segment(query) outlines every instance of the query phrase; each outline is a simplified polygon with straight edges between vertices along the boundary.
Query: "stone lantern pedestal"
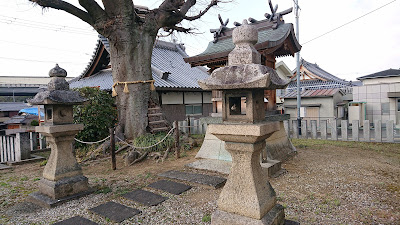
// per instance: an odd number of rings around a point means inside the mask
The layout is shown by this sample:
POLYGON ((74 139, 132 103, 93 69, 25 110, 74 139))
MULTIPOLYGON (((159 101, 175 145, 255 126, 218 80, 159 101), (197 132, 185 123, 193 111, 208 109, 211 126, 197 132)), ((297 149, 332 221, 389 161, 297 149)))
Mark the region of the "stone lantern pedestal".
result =
POLYGON ((279 225, 284 224, 284 208, 276 203, 276 194, 268 180, 268 176, 263 171, 260 164, 260 154, 266 145, 265 140, 275 132, 280 130, 279 122, 265 122, 264 97, 264 90, 269 89, 284 88, 288 83, 279 78, 274 69, 261 65, 261 56, 254 47, 258 39, 257 28, 244 21, 242 25, 236 28, 231 35, 235 48, 228 56, 228 66, 216 69, 208 79, 198 82, 203 90, 222 90, 222 124, 210 124, 208 128, 209 132, 225 142, 225 149, 232 155, 232 166, 230 174, 218 200, 218 210, 212 214, 211 224, 216 225, 265 225, 279 225))
POLYGON ((83 124, 73 124, 73 105, 82 103, 87 100, 77 92, 69 90, 69 84, 65 79, 66 71, 57 66, 50 71, 51 82, 48 85, 48 90, 39 93, 29 102, 34 105, 44 105, 45 113, 45 121, 40 126, 36 127, 36 131, 44 135, 51 148, 51 153, 43 173, 43 177, 39 182, 39 192, 30 194, 30 200, 42 206, 50 208, 69 200, 75 198, 88 194, 90 191, 87 178, 83 176, 81 168, 77 162, 73 152, 72 144, 74 140, 74 136, 83 128, 83 124))

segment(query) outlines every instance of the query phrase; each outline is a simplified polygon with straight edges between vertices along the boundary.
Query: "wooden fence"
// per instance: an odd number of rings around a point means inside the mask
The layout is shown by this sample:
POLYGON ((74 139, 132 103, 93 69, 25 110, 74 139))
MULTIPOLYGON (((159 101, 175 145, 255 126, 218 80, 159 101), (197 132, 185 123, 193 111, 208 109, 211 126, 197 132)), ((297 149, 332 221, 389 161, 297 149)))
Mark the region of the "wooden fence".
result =
POLYGON ((39 134, 35 132, 19 132, 17 133, 8 135, 4 135, 0 136, 0 163, 9 162, 19 162, 19 161, 31 158, 31 152, 38 149, 42 149, 46 147, 45 141, 43 137, 39 134))
POLYGON ((201 123, 199 119, 190 118, 184 121, 178 121, 179 126, 179 130, 184 133, 189 134, 206 134, 207 124, 201 123))
POLYGON ((338 120, 332 120, 328 124, 327 120, 321 120, 318 125, 316 120, 312 120, 309 127, 307 121, 302 121, 301 126, 301 135, 299 132, 297 120, 293 120, 289 121, 287 120, 283 122, 288 137, 294 138, 331 140, 352 141, 377 142, 400 142, 400 130, 394 127, 394 121, 390 120, 383 123, 379 120, 372 123, 366 119, 361 125, 358 120, 353 120, 350 126, 347 120, 340 120, 340 124, 338 120))

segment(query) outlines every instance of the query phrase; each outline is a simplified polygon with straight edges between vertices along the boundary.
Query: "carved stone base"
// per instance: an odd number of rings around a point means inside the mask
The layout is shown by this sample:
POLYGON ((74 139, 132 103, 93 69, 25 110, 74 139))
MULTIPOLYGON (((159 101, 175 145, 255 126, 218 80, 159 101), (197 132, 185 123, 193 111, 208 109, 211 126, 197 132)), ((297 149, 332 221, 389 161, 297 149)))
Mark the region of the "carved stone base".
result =
POLYGON ((77 176, 66 178, 65 178, 55 181, 48 180, 44 178, 39 182, 39 189, 40 193, 47 196, 52 199, 59 199, 78 194, 78 193, 85 192, 89 190, 88 182, 88 178, 82 175, 78 176, 77 176))
POLYGON ((215 211, 212 215, 211 222, 212 225, 227 225, 225 224, 234 225, 282 225, 285 223, 284 214, 284 210, 283 206, 277 204, 261 219, 260 220, 248 217, 243 216, 236 214, 223 211, 219 210, 215 211))

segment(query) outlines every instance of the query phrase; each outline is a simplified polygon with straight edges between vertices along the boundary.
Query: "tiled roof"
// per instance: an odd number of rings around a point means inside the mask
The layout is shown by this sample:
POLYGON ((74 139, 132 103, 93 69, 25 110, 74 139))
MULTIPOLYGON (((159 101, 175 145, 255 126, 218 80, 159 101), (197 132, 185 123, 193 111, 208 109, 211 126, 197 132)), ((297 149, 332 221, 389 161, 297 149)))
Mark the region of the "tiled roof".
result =
MULTIPOLYGON (((191 67, 190 64, 184 62, 183 57, 188 57, 182 45, 158 40, 155 45, 152 56, 152 73, 156 88, 180 88, 199 89, 200 87, 196 81, 201 80, 208 78, 208 74, 204 68, 200 67, 191 67), (161 79, 160 71, 170 73, 166 80, 161 79)), ((104 90, 111 90, 113 82, 112 78, 111 69, 104 69, 88 77, 81 77, 69 83, 71 88, 91 86, 89 87, 99 87, 104 90)), ((100 37, 101 42, 107 49, 109 45, 107 39, 100 37)))
MULTIPOLYGON (((301 92, 301 96, 302 98, 313 97, 329 97, 339 92, 343 95, 343 93, 339 88, 335 88, 333 89, 327 89, 309 90, 303 91, 301 92)), ((287 99, 288 98, 297 98, 297 92, 295 91, 289 91, 291 92, 287 92, 283 98, 287 99)))
MULTIPOLYGON (((308 70, 314 74, 329 81, 333 81, 339 83, 347 85, 349 84, 349 82, 335 76, 326 71, 321 68, 316 64, 314 64, 310 63, 303 59, 301 61, 301 65, 302 65, 308 70)), ((294 73, 296 72, 295 70, 294 73)))
POLYGON ((33 106, 29 106, 27 103, 21 102, 0 102, 0 112, 13 111, 18 111, 25 108, 29 108, 33 106))
POLYGON ((357 78, 359 80, 370 79, 377 78, 394 77, 399 77, 400 75, 400 69, 390 69, 382 71, 379 72, 364 76, 357 78))
MULTIPOLYGON (((303 88, 305 88, 307 90, 326 89, 339 88, 344 88, 349 86, 349 85, 341 83, 335 81, 331 81, 313 80, 302 80, 300 83, 300 87, 303 88)), ((291 81, 293 82, 290 82, 287 88, 289 90, 293 90, 297 89, 297 82, 295 81, 291 81)))
MULTIPOLYGON (((279 44, 284 41, 289 34, 293 26, 293 25, 289 23, 287 24, 283 24, 279 25, 277 29, 270 29, 262 30, 258 32, 258 41, 256 45, 264 42, 268 42, 268 44, 267 48, 270 48, 275 46, 279 44)), ((206 50, 202 53, 196 56, 212 55, 213 54, 224 52, 229 52, 233 50, 235 46, 232 41, 232 38, 227 38, 217 41, 219 42, 214 43, 212 40, 209 44, 206 50)))

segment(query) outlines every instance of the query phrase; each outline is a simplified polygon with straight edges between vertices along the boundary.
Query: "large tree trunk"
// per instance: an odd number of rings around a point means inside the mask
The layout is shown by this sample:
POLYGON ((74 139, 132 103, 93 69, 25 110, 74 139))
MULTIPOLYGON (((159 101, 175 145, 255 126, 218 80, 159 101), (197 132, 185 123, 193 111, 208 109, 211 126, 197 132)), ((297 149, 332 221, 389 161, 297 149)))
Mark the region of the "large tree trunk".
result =
MULTIPOLYGON (((108 37, 110 44, 111 53, 110 53, 112 68, 113 82, 136 81, 143 81, 152 80, 151 65, 151 58, 153 46, 155 40, 155 36, 144 30, 132 29, 121 29, 119 26, 114 33, 108 37)), ((118 110, 118 124, 116 132, 120 134, 123 133, 126 139, 132 139, 145 133, 148 122, 147 112, 150 95, 150 83, 140 83, 138 84, 128 84, 129 93, 123 93, 124 85, 118 85, 115 87, 118 95, 116 99, 118 110)))

